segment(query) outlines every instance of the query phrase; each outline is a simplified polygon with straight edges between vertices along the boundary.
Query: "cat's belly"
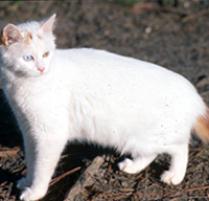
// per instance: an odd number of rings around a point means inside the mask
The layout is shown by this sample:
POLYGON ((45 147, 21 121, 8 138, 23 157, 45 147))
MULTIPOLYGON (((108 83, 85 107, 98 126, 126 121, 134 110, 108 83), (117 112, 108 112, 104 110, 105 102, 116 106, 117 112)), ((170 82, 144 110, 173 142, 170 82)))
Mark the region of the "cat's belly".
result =
MULTIPOLYGON (((108 102, 104 97, 98 99, 92 96, 85 97, 81 97, 75 101, 74 109, 74 113, 72 113, 73 122, 71 121, 76 128, 75 131, 77 131, 76 138, 95 142, 107 146, 112 146, 122 152, 131 152, 135 149, 141 152, 150 153, 156 150, 156 152, 161 151, 171 144, 184 142, 190 134, 190 130, 187 129, 192 125, 188 125, 188 121, 187 116, 190 114, 185 114, 179 118, 179 107, 178 111, 174 112, 174 108, 168 110, 156 107, 153 105, 149 107, 145 104, 139 102, 134 108, 130 107, 129 103, 122 102, 119 104, 115 104, 116 101, 112 101, 108 102)), ((190 119, 189 124, 191 124, 190 119)))

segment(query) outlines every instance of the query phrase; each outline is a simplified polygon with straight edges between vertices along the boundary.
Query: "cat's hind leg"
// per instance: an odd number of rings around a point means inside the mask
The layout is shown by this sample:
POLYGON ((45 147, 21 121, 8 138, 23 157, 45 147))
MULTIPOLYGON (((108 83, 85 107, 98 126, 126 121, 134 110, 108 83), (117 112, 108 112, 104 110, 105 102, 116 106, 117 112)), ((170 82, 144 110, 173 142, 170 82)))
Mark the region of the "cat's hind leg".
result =
POLYGON ((130 174, 135 174, 140 172, 146 168, 156 157, 158 155, 154 154, 150 154, 152 155, 141 156, 136 158, 132 160, 127 158, 123 160, 123 161, 118 164, 120 170, 130 174))
POLYGON ((160 180, 168 184, 176 185, 180 183, 184 178, 186 171, 188 160, 188 144, 184 144, 182 145, 177 145, 172 147, 169 154, 171 155, 171 164, 169 170, 165 171, 162 175, 160 180))

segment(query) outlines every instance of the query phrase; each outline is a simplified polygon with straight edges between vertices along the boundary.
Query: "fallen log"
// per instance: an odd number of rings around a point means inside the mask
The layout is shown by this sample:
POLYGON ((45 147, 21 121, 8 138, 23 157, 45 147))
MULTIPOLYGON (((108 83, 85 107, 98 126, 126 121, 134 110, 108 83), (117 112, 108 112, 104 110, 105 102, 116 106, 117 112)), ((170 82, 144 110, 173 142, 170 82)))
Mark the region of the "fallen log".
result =
POLYGON ((77 198, 83 195, 89 194, 87 192, 87 188, 91 187, 95 182, 94 175, 96 175, 98 172, 101 166, 104 162, 104 158, 98 156, 94 159, 89 167, 83 172, 78 180, 70 190, 67 194, 64 201, 72 201, 79 200, 77 198))

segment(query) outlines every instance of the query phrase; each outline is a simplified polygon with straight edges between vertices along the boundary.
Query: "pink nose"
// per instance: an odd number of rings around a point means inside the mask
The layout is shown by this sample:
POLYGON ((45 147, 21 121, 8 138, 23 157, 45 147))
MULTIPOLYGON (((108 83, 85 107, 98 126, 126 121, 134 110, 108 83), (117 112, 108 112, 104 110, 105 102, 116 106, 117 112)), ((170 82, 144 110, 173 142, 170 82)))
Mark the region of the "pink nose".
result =
POLYGON ((42 73, 46 70, 45 69, 44 67, 38 67, 37 70, 42 73))

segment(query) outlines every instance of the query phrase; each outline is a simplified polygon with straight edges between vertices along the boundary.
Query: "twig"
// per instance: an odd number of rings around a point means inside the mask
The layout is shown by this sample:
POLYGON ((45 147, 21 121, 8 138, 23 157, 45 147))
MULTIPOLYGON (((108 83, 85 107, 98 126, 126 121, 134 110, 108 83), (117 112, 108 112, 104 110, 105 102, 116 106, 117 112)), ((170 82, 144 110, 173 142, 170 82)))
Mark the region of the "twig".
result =
POLYGON ((189 192, 197 190, 204 190, 209 189, 209 185, 203 185, 205 186, 200 186, 192 187, 184 190, 187 192, 189 192))
POLYGON ((50 186, 54 185, 55 184, 61 180, 65 177, 78 171, 82 168, 81 167, 77 167, 75 168, 70 170, 58 176, 51 180, 53 181, 50 182, 50 186))
POLYGON ((207 15, 209 14, 209 10, 203 10, 203 11, 193 14, 192 14, 188 16, 183 19, 183 22, 187 22, 193 20, 202 16, 207 15))
POLYGON ((168 7, 165 7, 161 8, 161 10, 162 12, 175 14, 181 17, 183 17, 187 16, 187 13, 183 11, 181 11, 175 8, 168 7))
POLYGON ((178 191, 178 192, 173 194, 169 193, 165 194, 164 197, 176 197, 180 196, 184 193, 192 192, 197 190, 201 190, 202 191, 208 189, 209 189, 209 185, 205 185, 203 186, 199 186, 183 189, 182 191, 178 191))
POLYGON ((16 155, 18 153, 19 149, 19 147, 15 147, 11 149, 0 150, 0 158, 10 157, 16 155))
POLYGON ((76 196, 80 195, 81 194, 86 192, 86 188, 92 186, 94 183, 95 182, 94 177, 99 170, 104 161, 105 160, 101 157, 96 157, 91 164, 84 172, 80 177, 73 187, 70 190, 67 194, 65 200, 63 201, 74 201, 76 196))
POLYGON ((181 17, 183 17, 187 16, 187 13, 183 11, 181 11, 175 8, 169 7, 162 7, 157 4, 154 2, 147 3, 143 3, 139 2, 140 3, 136 3, 132 8, 133 13, 137 15, 142 13, 151 12, 160 12, 171 13, 177 15, 181 17))

